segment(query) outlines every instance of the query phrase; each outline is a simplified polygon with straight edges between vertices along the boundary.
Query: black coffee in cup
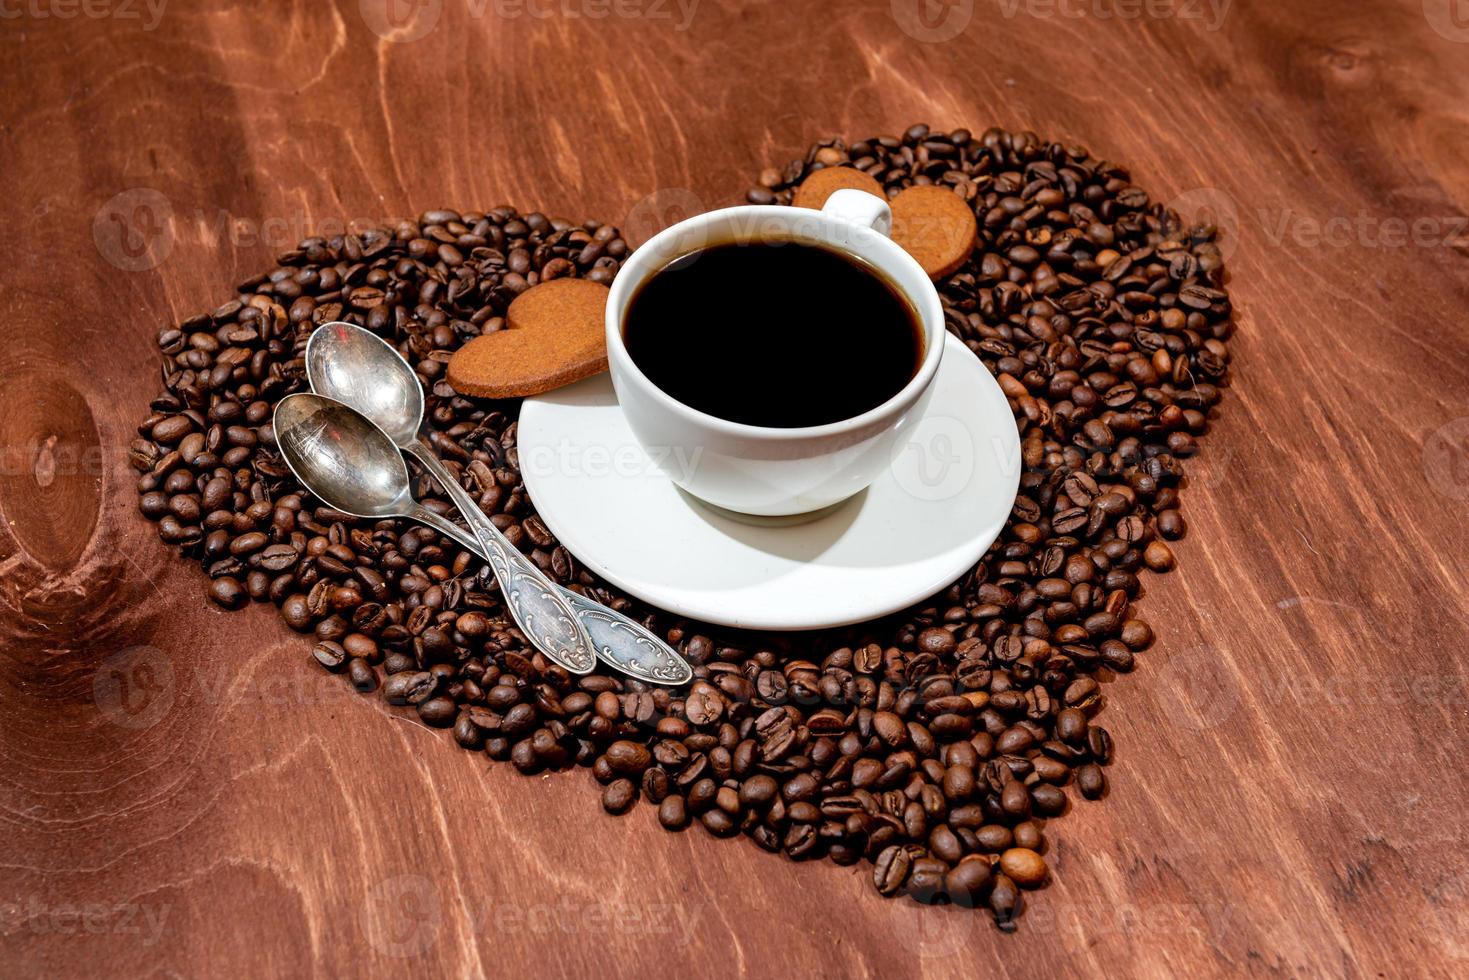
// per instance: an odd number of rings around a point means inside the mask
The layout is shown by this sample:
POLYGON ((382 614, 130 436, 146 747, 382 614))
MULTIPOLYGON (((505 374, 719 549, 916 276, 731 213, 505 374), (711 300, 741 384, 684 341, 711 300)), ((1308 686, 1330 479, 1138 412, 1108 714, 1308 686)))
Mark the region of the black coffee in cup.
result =
POLYGON ((820 425, 852 418, 878 406, 896 394, 916 375, 925 354, 920 316, 895 285, 861 261, 840 251, 802 242, 777 240, 718 244, 686 254, 658 271, 633 294, 623 321, 623 336, 630 358, 651 382, 680 402, 710 415, 749 425, 786 428, 820 425))

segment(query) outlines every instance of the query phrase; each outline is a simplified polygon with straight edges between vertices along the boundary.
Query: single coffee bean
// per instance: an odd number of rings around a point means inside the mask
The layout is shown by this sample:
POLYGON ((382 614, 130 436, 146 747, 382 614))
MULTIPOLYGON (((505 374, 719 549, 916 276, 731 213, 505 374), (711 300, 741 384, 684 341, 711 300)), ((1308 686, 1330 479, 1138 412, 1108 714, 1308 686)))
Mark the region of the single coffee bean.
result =
POLYGON ((976 907, 986 899, 995 879, 990 858, 982 855, 969 855, 958 862, 945 876, 945 892, 954 903, 966 907, 976 907))
POLYGON ((989 897, 989 906, 999 928, 1006 932, 1012 932, 1016 929, 1015 920, 1021 905, 1021 897, 1015 883, 1005 874, 996 875, 989 897))
POLYGON ((447 697, 440 696, 427 699, 416 706, 419 716, 425 723, 435 727, 445 727, 453 722, 456 712, 456 706, 453 700, 447 697))
POLYGON ((709 832, 717 837, 725 837, 730 836, 738 830, 738 823, 723 809, 716 807, 703 812, 699 817, 700 821, 709 832))
POLYGON ((209 590, 209 595, 212 601, 223 608, 232 610, 240 608, 249 602, 249 595, 238 580, 229 576, 223 576, 212 581, 209 590))
POLYGON ((1011 847, 1014 843, 1014 837, 1010 828, 997 824, 987 824, 980 827, 976 833, 976 838, 979 845, 984 851, 991 853, 998 853, 1011 847))
POLYGON ((636 788, 631 780, 624 778, 614 780, 605 787, 602 801, 604 809, 608 812, 614 814, 621 814, 626 812, 633 804, 636 794, 636 788))
POLYGON ((1171 548, 1161 540, 1156 540, 1148 544, 1144 552, 1144 561, 1149 568, 1157 572, 1165 572, 1171 570, 1175 564, 1175 559, 1171 548))
POLYGON ((1121 625, 1120 638, 1125 645, 1133 650, 1144 650, 1153 643, 1153 632, 1146 622, 1135 619, 1128 619, 1121 625))
POLYGON ((905 847, 894 845, 883 850, 878 856, 874 864, 874 883, 879 893, 886 896, 898 894, 905 887, 911 868, 911 858, 905 847))
POLYGON ((918 902, 929 903, 939 900, 944 894, 944 885, 949 869, 948 865, 943 861, 932 857, 922 857, 913 861, 906 885, 909 896, 918 902))
POLYGON ((659 806, 659 820, 664 828, 673 831, 685 829, 689 822, 687 809, 684 797, 674 794, 665 798, 659 806))
POLYGON ((312 651, 314 659, 322 666, 331 671, 337 671, 344 667, 349 657, 343 645, 330 641, 321 641, 316 644, 312 651))
POLYGON ((1086 763, 1076 770, 1077 785, 1083 795, 1088 799, 1099 799, 1105 792, 1105 776, 1101 767, 1095 763, 1086 763))
POLYGON ((652 761, 652 755, 646 747, 640 743, 627 740, 620 740, 610 744, 606 750, 606 757, 613 771, 626 775, 640 775, 652 761))
POLYGON ((1043 838, 1038 825, 1032 821, 1023 821, 1014 826, 1013 830, 1014 846, 1020 848, 1031 850, 1039 853, 1043 848, 1043 838))
POLYGON ((1000 867, 1006 876, 1022 887, 1035 887, 1042 883, 1047 875, 1047 868, 1044 859, 1034 851, 1019 846, 1005 851, 999 857, 1000 867))
POLYGON ((360 693, 366 694, 374 691, 378 686, 378 679, 376 673, 370 664, 359 658, 354 658, 348 662, 348 676, 355 689, 360 693))
POLYGON ((740 804, 751 809, 762 810, 768 807, 776 800, 779 788, 775 779, 765 774, 759 774, 748 778, 739 788, 738 799, 740 804))

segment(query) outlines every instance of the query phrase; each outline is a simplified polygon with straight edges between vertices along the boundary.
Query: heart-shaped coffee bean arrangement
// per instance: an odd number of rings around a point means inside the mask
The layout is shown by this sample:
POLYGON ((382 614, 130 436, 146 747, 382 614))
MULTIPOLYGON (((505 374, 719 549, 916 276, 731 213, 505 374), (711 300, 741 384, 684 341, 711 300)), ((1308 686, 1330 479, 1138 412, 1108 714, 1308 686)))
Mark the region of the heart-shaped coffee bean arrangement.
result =
MULTIPOLYGON (((516 471, 514 402, 467 398, 448 385, 445 366, 468 342, 503 343, 512 302, 547 280, 611 281, 628 249, 614 227, 498 208, 481 212, 432 211, 393 227, 303 242, 218 309, 161 331, 166 383, 132 448, 143 513, 210 577, 209 596, 223 608, 270 600, 293 629, 313 635, 316 662, 453 734, 458 743, 529 773, 585 765, 603 786, 602 806, 619 814, 644 797, 671 831, 696 822, 716 837, 744 834, 768 850, 850 864, 868 859, 881 894, 989 907, 1001 928, 1013 929, 1023 889, 1046 881, 1045 824, 1069 808, 1068 785, 1086 799, 1104 796, 1113 742, 1097 721, 1104 679, 1131 669, 1153 632, 1131 613, 1143 570, 1173 567, 1168 541, 1184 534, 1178 488, 1226 377, 1231 314, 1213 228, 1188 228, 1131 183, 1125 169, 1026 132, 938 133, 917 125, 899 137, 823 141, 783 168, 764 171, 748 200, 790 204, 801 186, 873 181, 894 204, 914 190, 944 209, 951 193, 975 220, 977 240, 958 268, 938 279, 947 325, 997 376, 1015 411, 1025 467, 1011 522, 975 569, 925 604, 881 621, 806 634, 737 633, 683 621, 620 595, 579 567, 538 519, 516 471), (300 350, 315 325, 344 318, 393 341, 426 383, 432 442, 495 523, 554 579, 639 618, 681 650, 697 671, 691 686, 669 691, 603 673, 574 678, 533 652, 506 617, 491 578, 470 555, 423 527, 352 520, 303 494, 276 453, 269 415, 276 400, 306 386, 300 350)), ((414 489, 435 506, 448 505, 422 477, 414 489)))

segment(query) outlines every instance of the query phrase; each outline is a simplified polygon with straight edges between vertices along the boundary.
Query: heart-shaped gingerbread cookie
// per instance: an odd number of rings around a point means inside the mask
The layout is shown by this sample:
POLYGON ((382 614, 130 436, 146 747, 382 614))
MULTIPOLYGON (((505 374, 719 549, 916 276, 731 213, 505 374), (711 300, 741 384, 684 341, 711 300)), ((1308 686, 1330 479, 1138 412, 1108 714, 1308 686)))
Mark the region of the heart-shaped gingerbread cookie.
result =
POLYGON ((566 278, 543 282, 522 293, 508 306, 505 329, 483 335, 462 346, 449 360, 447 379, 457 392, 471 397, 498 398, 526 397, 539 394, 607 370, 604 321, 609 288, 591 280, 566 278))

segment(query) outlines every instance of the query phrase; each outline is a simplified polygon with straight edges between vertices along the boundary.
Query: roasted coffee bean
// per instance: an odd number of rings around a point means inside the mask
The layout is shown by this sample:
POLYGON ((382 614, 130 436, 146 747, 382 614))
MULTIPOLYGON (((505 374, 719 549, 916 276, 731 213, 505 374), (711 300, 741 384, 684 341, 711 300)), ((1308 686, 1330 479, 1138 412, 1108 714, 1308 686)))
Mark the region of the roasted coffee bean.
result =
POLYGON ((883 850, 877 857, 874 864, 873 879, 879 893, 888 896, 897 894, 904 888, 911 870, 911 857, 905 847, 894 845, 883 850))
POLYGON ((1129 619, 1122 623, 1120 633, 1120 639, 1125 645, 1133 650, 1144 650, 1153 643, 1153 632, 1146 622, 1135 619, 1129 619))
POLYGON ((1011 847, 1014 843, 1014 837, 1010 828, 997 824, 988 824, 980 827, 976 833, 976 838, 981 848, 989 853, 998 853, 1011 847))
POLYGON ((669 830, 681 830, 687 827, 689 821, 686 802, 683 796, 672 794, 665 798, 659 806, 659 820, 663 827, 669 830))
POLYGON ((1056 786, 1048 783, 1039 783, 1030 788, 1032 809, 1036 813, 1042 816, 1055 816, 1060 814, 1066 809, 1066 794, 1056 786))
POLYGON ((738 799, 740 804, 753 810, 762 810, 770 806, 777 799, 779 787, 775 779, 765 774, 759 774, 748 778, 739 788, 738 799))
POLYGON ((341 644, 329 641, 321 641, 316 644, 312 651, 314 659, 322 666, 331 671, 337 671, 344 667, 348 658, 348 653, 341 644))
POLYGON ((983 855, 969 855, 958 862, 945 876, 945 891, 952 902, 965 907, 976 907, 985 900, 994 882, 994 875, 991 859, 983 855))
POLYGON ((1039 853, 1043 848, 1043 838, 1038 824, 1032 821, 1023 821, 1013 827, 1014 846, 1020 848, 1031 850, 1039 853))
POLYGON ((250 597, 239 581, 231 576, 223 576, 213 580, 210 585, 209 596, 216 604, 226 609, 237 609, 248 603, 250 597))
POLYGON ((1040 855, 1031 850, 1021 847, 1013 847, 1000 854, 999 863, 1001 869, 1007 877, 1022 887, 1036 887, 1044 881, 1048 873, 1046 863, 1040 855))
POLYGON ((444 727, 449 725, 454 721, 457 709, 455 703, 451 698, 444 696, 428 698, 417 705, 417 709, 419 716, 425 723, 435 727, 444 727))
POLYGON ((717 837, 725 837, 730 836, 738 830, 738 823, 725 810, 715 807, 700 814, 699 820, 710 833, 717 837))
MULTIPOLYGON (((742 833, 790 856, 885 862, 883 892, 968 904, 987 898, 1000 928, 1012 929, 1021 904, 1014 879, 989 868, 991 856, 1045 847, 1036 818, 1060 813, 1073 777, 1082 796, 1103 795, 1112 740, 1094 719, 1103 706, 1097 671, 1127 672, 1155 638, 1134 607, 1148 571, 1169 571, 1186 528, 1180 509, 1187 463, 1226 387, 1232 316, 1212 229, 1192 228, 1131 184, 1124 169, 1027 132, 944 133, 917 125, 894 137, 824 142, 759 176, 758 200, 788 205, 796 186, 817 166, 857 166, 893 194, 916 183, 942 182, 974 208, 980 229, 972 260, 937 285, 947 326, 994 374, 1015 414, 1024 466, 1010 521, 975 569, 929 602, 862 628, 786 635, 699 634, 583 572, 546 530, 519 478, 514 408, 457 396, 444 380, 444 359, 466 339, 504 328, 507 303, 534 283, 571 275, 609 283, 630 250, 614 227, 513 211, 432 211, 389 227, 306 239, 208 313, 158 331, 164 384, 127 455, 138 474, 139 509, 166 542, 207 570, 211 600, 227 608, 269 599, 292 629, 314 636, 313 654, 363 690, 381 694, 431 724, 453 725, 455 741, 530 773, 576 764, 592 768, 615 811, 645 796, 670 830, 687 826, 692 812, 716 835, 742 833), (401 522, 365 522, 320 506, 297 486, 277 451, 269 415, 280 397, 303 388, 299 357, 312 328, 338 318, 361 324, 395 345, 425 381, 426 425, 434 448, 455 467, 490 518, 557 581, 620 608, 686 652, 697 677, 685 690, 648 687, 605 672, 575 679, 532 650, 506 614, 491 576, 453 541, 401 522)), ((425 506, 447 514, 451 504, 424 482, 425 506)))
POLYGON ((378 688, 378 680, 376 672, 370 664, 359 658, 354 658, 348 662, 348 676, 355 689, 360 693, 370 693, 378 688))
POLYGON ((1171 548, 1161 540, 1155 540, 1147 545, 1143 555, 1144 561, 1149 568, 1157 572, 1165 572, 1171 570, 1175 564, 1175 558, 1171 548))
POLYGON ((920 857, 913 861, 906 885, 907 892, 914 900, 925 903, 937 901, 945 894, 944 887, 949 867, 944 861, 933 857, 920 857))
POLYGON ((457 716, 454 723, 453 732, 455 740, 461 747, 472 750, 481 748, 484 743, 484 730, 476 725, 467 711, 462 711, 457 716))
POLYGON ((620 740, 609 745, 605 751, 606 757, 613 771, 626 775, 640 776, 642 772, 652 762, 652 755, 644 744, 627 740, 620 740))
POLYGON ((632 805, 636 797, 636 789, 634 784, 630 779, 620 778, 614 780, 605 787, 602 801, 604 809, 608 812, 614 814, 621 814, 626 812, 632 805))
POLYGON ((1086 714, 1081 708, 1072 706, 1063 709, 1057 714, 1054 726, 1055 735, 1062 741, 1071 745, 1081 745, 1086 736, 1088 723, 1086 714))
POLYGON ((1095 763, 1088 763, 1079 767, 1076 771, 1077 786, 1085 798, 1094 800, 1100 798, 1105 792, 1105 776, 1101 767, 1095 763))
POLYGON ((1021 905, 1021 896, 1014 882, 1006 874, 998 874, 990 891, 988 903, 997 925, 1002 931, 1011 932, 1016 928, 1015 919, 1021 905))

